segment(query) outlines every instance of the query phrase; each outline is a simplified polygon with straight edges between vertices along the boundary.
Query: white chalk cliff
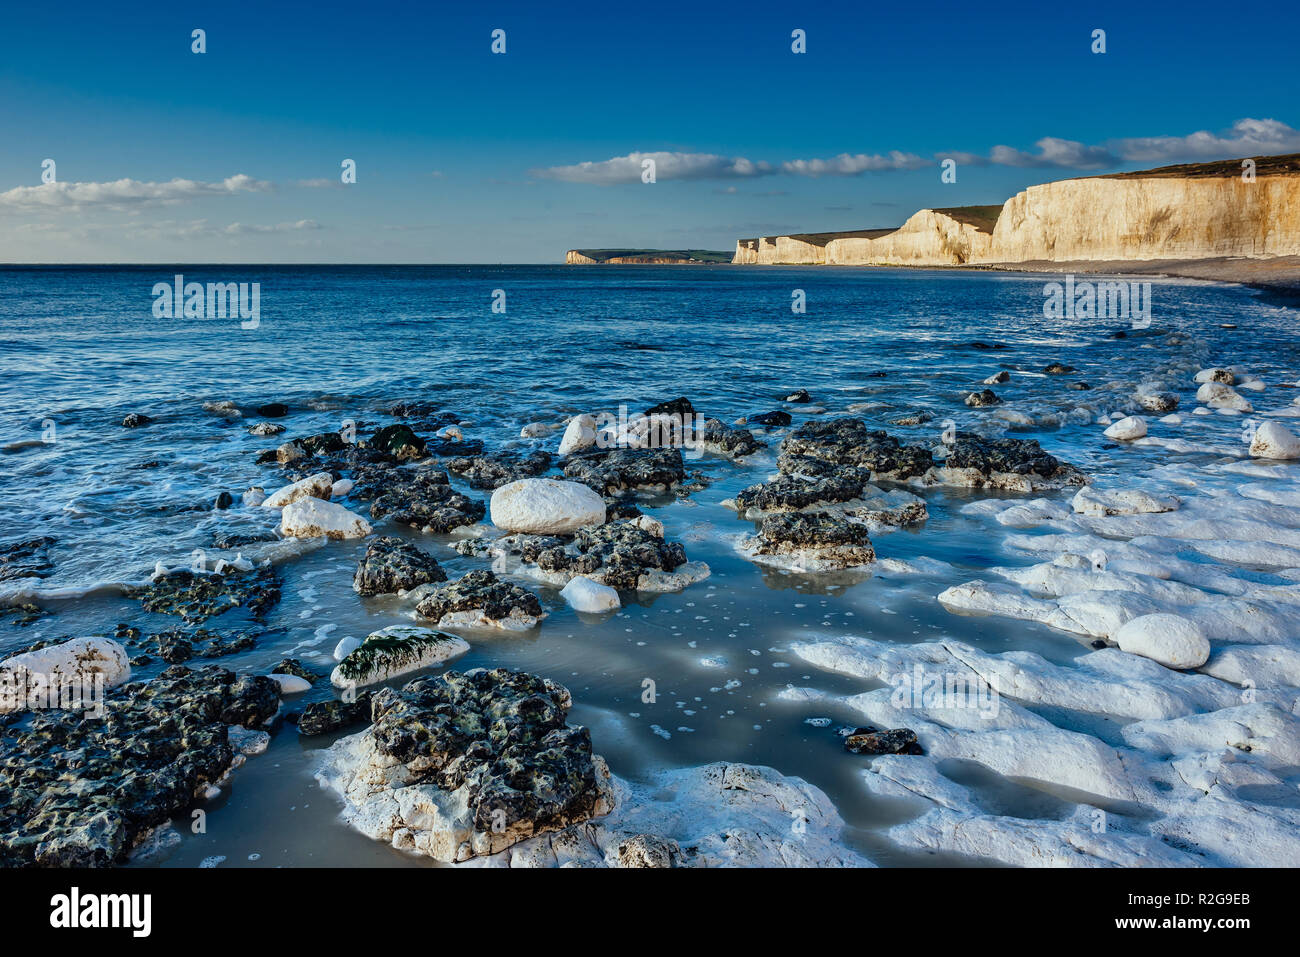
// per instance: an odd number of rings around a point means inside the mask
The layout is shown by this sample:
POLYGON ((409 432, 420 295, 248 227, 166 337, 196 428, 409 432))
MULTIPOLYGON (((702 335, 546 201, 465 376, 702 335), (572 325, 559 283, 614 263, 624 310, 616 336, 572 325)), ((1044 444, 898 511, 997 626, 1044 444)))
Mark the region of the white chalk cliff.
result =
POLYGON ((918 266, 967 265, 1040 261, 1164 260, 1227 257, 1269 257, 1300 254, 1300 155, 1255 158, 1255 178, 1247 181, 1238 160, 1050 182, 1025 189, 1000 206, 921 209, 897 229, 764 237, 738 240, 733 264, 913 265, 918 266))

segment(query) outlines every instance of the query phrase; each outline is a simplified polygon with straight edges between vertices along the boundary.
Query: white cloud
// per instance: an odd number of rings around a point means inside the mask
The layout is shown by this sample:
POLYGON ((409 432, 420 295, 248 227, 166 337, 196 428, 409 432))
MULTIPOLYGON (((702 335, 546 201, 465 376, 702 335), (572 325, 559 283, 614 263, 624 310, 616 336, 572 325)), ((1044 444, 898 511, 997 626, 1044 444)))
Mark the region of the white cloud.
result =
POLYGON ((1079 142, 1053 137, 1045 137, 1037 141, 1038 153, 1032 153, 1000 145, 994 147, 990 154, 990 162, 996 165, 1020 167, 1056 168, 1090 170, 1114 167, 1118 160, 1106 147, 1088 146, 1079 142))
POLYGON ((179 178, 166 182, 143 182, 127 178, 109 182, 58 182, 33 186, 16 187, 0 194, 0 207, 22 210, 78 210, 94 207, 124 209, 143 206, 168 205, 205 197, 233 195, 242 192, 259 192, 271 190, 273 184, 255 179, 245 174, 237 174, 218 182, 203 182, 179 178))
POLYGON ((791 174, 814 177, 826 175, 853 176, 870 171, 912 170, 934 165, 934 161, 915 154, 894 150, 885 155, 854 154, 842 153, 830 159, 800 159, 781 163, 781 171, 791 174))
POLYGON ((533 176, 569 182, 603 185, 641 182, 644 159, 654 159, 656 180, 710 179, 760 176, 773 172, 771 164, 752 161, 742 157, 728 157, 712 154, 659 151, 655 152, 636 152, 602 161, 589 161, 567 166, 560 166, 531 170, 533 176))
POLYGON ((272 225, 246 224, 235 222, 225 227, 223 232, 229 235, 242 234, 258 234, 291 232, 307 230, 317 230, 322 228, 318 222, 308 219, 295 222, 289 222, 272 225))
POLYGON ((1180 137, 1169 136, 1121 139, 1114 141, 1112 149, 1124 160, 1138 162, 1165 162, 1181 160, 1225 159, 1259 155, 1300 152, 1300 132, 1277 120, 1244 118, 1235 122, 1230 129, 1222 134, 1201 131, 1180 137))
POLYGON ((1202 131, 1183 136, 1118 139, 1097 145, 1051 136, 1039 139, 1032 151, 999 144, 986 155, 964 151, 939 152, 932 157, 896 150, 881 154, 844 153, 828 158, 794 159, 778 164, 713 154, 670 152, 635 152, 606 160, 532 170, 534 176, 578 183, 607 184, 640 182, 644 158, 655 159, 657 179, 722 179, 752 177, 776 173, 809 177, 834 176, 857 176, 867 172, 920 170, 937 165, 949 157, 964 166, 999 166, 1090 171, 1117 168, 1129 163, 1161 163, 1230 158, 1253 155, 1300 152, 1300 132, 1277 120, 1244 118, 1236 121, 1228 131, 1218 134, 1202 131))

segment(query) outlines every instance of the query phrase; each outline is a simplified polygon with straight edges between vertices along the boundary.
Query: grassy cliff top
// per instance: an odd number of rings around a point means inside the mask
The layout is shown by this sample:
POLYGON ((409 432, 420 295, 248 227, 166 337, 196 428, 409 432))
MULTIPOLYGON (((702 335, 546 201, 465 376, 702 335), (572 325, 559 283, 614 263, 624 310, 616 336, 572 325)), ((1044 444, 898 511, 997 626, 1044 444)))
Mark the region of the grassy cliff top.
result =
POLYGON ((970 225, 983 232, 991 234, 1004 206, 1000 205, 971 206, 950 208, 935 208, 934 212, 943 214, 961 223, 970 225))
MULTIPOLYGON (((946 208, 935 208, 934 212, 946 215, 959 222, 973 226, 984 233, 991 233, 1003 208, 1000 204, 946 208)), ((833 239, 854 238, 876 239, 898 231, 898 227, 889 227, 857 230, 808 233, 776 234, 817 246, 825 246, 833 239)), ((757 243, 757 238, 740 239, 741 243, 757 243)), ((771 239, 775 238, 770 236, 762 238, 771 239)))
MULTIPOLYGON (((1146 178, 1227 178, 1240 176, 1242 172, 1242 158, 1214 162, 1174 165, 1139 171, 1111 174, 1099 178, 1131 179, 1146 178)), ((1251 157, 1255 161, 1257 175, 1300 175, 1300 153, 1251 157)))

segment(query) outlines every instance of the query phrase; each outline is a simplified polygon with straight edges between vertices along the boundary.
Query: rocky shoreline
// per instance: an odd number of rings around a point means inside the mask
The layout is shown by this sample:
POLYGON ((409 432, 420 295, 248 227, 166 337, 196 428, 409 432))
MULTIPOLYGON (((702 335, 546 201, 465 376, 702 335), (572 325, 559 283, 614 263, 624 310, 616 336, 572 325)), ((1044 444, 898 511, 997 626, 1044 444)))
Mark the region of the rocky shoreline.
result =
MULTIPOLYGON (((993 373, 951 400, 966 418, 918 435, 930 416, 836 401, 800 388, 728 424, 681 397, 657 403, 611 430, 589 413, 524 424, 518 442, 491 449, 442 411, 413 401, 390 409, 395 422, 293 437, 291 411, 268 403, 248 432, 274 444, 256 456, 263 484, 222 493, 212 510, 228 518, 210 556, 121 585, 122 597, 178 624, 155 631, 124 623, 107 634, 36 643, 0 661, 0 677, 23 688, 0 725, 0 787, 7 807, 0 861, 13 867, 118 865, 169 823, 195 810, 275 734, 347 734, 326 747, 316 776, 344 804, 343 821, 372 839, 440 861, 478 866, 869 866, 871 859, 849 845, 842 816, 819 788, 777 770, 725 761, 620 778, 610 772, 587 728, 567 722, 573 696, 552 676, 500 667, 445 671, 454 659, 495 639, 543 631, 557 599, 598 620, 647 597, 707 587, 713 571, 653 513, 668 502, 691 506, 713 479, 698 455, 748 482, 729 500, 721 532, 743 559, 816 581, 841 573, 911 582, 952 566, 897 557, 895 536, 926 533, 935 501, 955 498, 965 519, 1001 531, 1027 560, 938 591, 934 603, 948 613, 1035 623, 1078 638, 1081 654, 1068 666, 1025 650, 995 652, 950 639, 884 643, 852 632, 802 635, 789 650, 807 665, 868 683, 852 696, 790 686, 778 698, 860 716, 862 725, 843 728, 844 750, 863 759, 863 795, 904 798, 917 814, 885 832, 895 845, 1019 864, 1205 866, 1300 860, 1300 809, 1290 797, 1300 756, 1300 639, 1293 625, 1300 596, 1300 440, 1285 421, 1300 415, 1288 387, 1233 364, 1213 365, 1198 344, 1171 332, 1158 338, 1169 359, 1139 382, 1105 381, 1080 391, 1072 369, 1057 360, 993 373), (347 576, 354 594, 410 621, 337 641, 329 680, 291 656, 263 675, 203 663, 274 642, 265 624, 281 600, 291 548, 358 549, 347 576), (1118 456, 1151 448, 1205 456, 1200 465, 1149 469, 1142 486, 1099 481, 1034 440, 1006 433, 1049 421, 1005 399, 1028 382, 1043 394, 1096 393, 1106 412, 1093 421, 1118 456), (945 771, 956 761, 1036 784, 1062 802, 1054 818, 1032 820, 1005 813, 945 771), (1185 417, 1252 418, 1249 441, 1231 448, 1180 437, 1185 417), (102 715, 32 704, 64 679, 98 683, 102 715), (898 675, 940 676, 968 696, 898 701, 898 675), (1199 476, 1235 476, 1236 490, 1202 491, 1199 476), (316 689, 305 708, 282 710, 282 699, 316 689), (471 570, 447 573, 450 560, 468 560, 471 570)), ((39 583, 53 568, 47 539, 28 537, 0 549, 2 580, 39 583)), ((209 414, 241 419, 235 403, 212 402, 209 414)), ((143 412, 126 428, 149 430, 143 412)))

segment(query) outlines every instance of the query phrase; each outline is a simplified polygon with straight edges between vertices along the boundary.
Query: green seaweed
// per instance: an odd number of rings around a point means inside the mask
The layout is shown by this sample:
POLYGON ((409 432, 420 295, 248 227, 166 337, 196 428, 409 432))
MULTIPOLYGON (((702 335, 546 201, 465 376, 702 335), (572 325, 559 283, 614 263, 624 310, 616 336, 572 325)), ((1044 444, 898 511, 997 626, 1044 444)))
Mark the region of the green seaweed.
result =
POLYGON ((377 670, 381 664, 390 671, 395 671, 407 666, 416 665, 430 649, 461 640, 441 632, 415 633, 406 635, 372 635, 343 659, 338 666, 339 675, 349 681, 360 681, 377 670))

